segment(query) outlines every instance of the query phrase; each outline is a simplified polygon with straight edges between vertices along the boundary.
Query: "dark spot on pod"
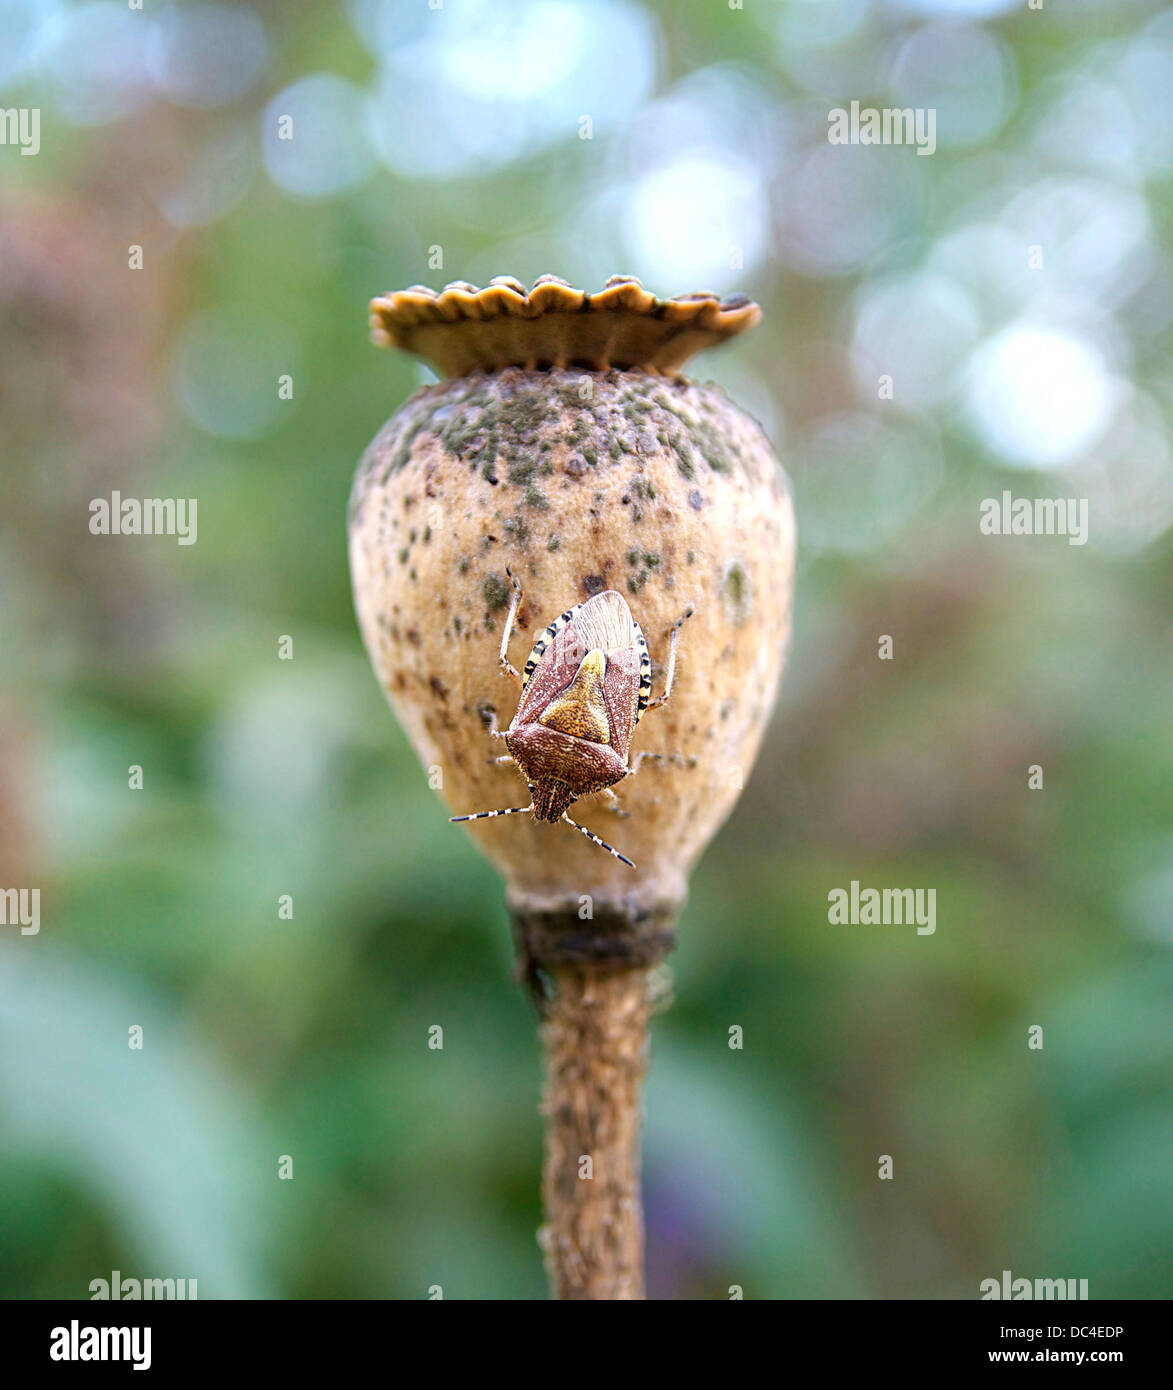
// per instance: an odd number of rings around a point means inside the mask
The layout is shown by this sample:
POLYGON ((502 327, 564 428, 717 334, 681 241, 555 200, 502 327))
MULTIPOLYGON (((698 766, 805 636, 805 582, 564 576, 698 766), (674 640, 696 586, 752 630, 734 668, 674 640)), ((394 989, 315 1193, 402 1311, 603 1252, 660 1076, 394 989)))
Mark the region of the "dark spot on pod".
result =
POLYGON ((695 510, 700 511, 704 505, 704 499, 699 490, 694 488, 689 491, 688 498, 689 504, 695 510))
POLYGON ((604 577, 597 575, 587 575, 583 577, 582 584, 584 590, 589 598, 604 591, 606 587, 606 581, 604 577))
POLYGON ((727 564, 722 584, 722 596, 728 620, 737 625, 742 625, 749 619, 753 610, 753 592, 749 574, 740 559, 735 559, 727 564))
POLYGON ((482 591, 485 602, 491 612, 498 612, 505 608, 510 600, 511 588, 499 575, 491 574, 484 579, 482 591))

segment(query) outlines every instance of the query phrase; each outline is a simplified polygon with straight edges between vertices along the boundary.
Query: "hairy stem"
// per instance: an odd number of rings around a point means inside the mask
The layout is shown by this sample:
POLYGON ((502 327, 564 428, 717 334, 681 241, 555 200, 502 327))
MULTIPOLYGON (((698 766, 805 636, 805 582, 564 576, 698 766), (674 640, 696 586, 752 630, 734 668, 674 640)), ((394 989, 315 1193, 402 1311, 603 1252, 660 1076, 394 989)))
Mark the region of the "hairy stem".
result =
POLYGON ((643 1298, 643 1225, 640 1189, 640 1092, 646 1064, 649 989, 647 969, 573 965, 555 969, 542 1030, 547 1066, 543 1105, 547 1128, 543 1190, 546 1218, 540 1237, 553 1296, 565 1300, 634 1300, 643 1298))

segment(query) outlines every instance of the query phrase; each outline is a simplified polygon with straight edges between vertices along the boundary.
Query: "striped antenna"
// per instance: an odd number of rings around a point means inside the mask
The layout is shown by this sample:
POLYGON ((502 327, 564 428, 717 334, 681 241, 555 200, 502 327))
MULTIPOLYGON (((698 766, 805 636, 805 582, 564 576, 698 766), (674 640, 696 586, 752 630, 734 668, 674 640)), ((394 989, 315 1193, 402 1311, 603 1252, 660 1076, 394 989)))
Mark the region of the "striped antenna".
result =
POLYGON ((585 836, 595 844, 605 850, 611 855, 634 869, 636 865, 632 861, 585 827, 571 820, 568 814, 564 813, 562 819, 585 836))
POLYGON ((450 823, 456 823, 500 816, 505 816, 530 812, 534 809, 532 802, 529 806, 522 808, 512 808, 486 811, 450 818, 450 823))

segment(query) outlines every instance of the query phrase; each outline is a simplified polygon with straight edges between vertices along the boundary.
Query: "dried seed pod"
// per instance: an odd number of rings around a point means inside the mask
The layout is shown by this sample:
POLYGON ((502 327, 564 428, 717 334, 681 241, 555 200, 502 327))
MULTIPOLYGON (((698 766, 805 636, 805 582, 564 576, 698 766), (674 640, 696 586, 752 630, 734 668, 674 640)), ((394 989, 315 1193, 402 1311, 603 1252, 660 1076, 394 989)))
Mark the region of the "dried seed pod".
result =
POLYGON ((648 970, 669 948, 692 866, 732 807, 749 773, 777 687, 789 625, 795 525, 785 478, 760 428, 716 388, 692 384, 678 374, 688 356, 754 324, 760 312, 749 300, 694 294, 659 302, 631 277, 615 277, 595 296, 543 275, 528 294, 517 280, 497 276, 484 291, 459 281, 438 294, 421 286, 372 301, 372 338, 431 359, 446 379, 413 395, 377 436, 360 464, 350 505, 351 564, 359 624, 377 674, 425 767, 441 769, 444 798, 457 814, 523 806, 536 814, 473 819, 468 828, 505 875, 519 953, 544 1010, 546 1149, 542 1245, 553 1292, 562 1299, 642 1298, 642 1221, 639 1194, 639 1101, 652 992, 648 970), (606 809, 610 792, 618 793, 623 819, 606 809), (516 765, 498 764, 502 735, 516 765), (570 804, 585 836, 564 822, 570 804), (596 1180, 581 1181, 584 1155, 596 1180))
POLYGON ((574 818, 635 863, 634 870, 567 827, 519 815, 471 822, 469 831, 503 872, 522 953, 531 965, 652 963, 668 949, 691 868, 731 809, 750 771, 776 693, 789 626, 795 525, 785 477, 760 427, 715 387, 691 383, 677 373, 689 355, 756 324, 761 312, 749 300, 694 293, 659 302, 630 277, 615 277, 593 296, 546 275, 527 294, 517 280, 499 276, 483 291, 459 281, 437 294, 419 286, 372 302, 372 338, 431 359, 446 378, 417 392, 381 430, 359 465, 350 509, 351 563, 359 625, 377 674, 424 767, 442 769, 443 796, 454 814, 527 805, 526 783, 514 769, 491 762, 505 750, 487 732, 494 716, 504 730, 518 707, 518 687, 502 677, 497 653, 513 595, 510 570, 523 589, 507 656, 520 668, 539 634, 560 615, 608 589, 622 594, 651 651, 652 700, 663 691, 670 632, 686 611, 671 702, 640 720, 629 753, 665 754, 614 785, 623 816, 597 796, 577 802, 574 818))

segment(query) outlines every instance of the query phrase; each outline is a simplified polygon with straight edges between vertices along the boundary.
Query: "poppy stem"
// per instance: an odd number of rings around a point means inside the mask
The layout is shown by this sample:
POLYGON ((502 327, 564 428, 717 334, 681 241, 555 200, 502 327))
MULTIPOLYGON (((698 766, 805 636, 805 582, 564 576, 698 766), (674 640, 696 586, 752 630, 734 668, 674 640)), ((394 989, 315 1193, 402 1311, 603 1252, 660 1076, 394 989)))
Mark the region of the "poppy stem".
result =
POLYGON ((640 1177, 641 1088, 646 1068, 648 1025, 651 1002, 647 969, 592 966, 562 966, 552 973, 542 1027, 547 1066, 542 1110, 546 1120, 546 1152, 543 1183, 545 1222, 539 1235, 553 1297, 563 1300, 636 1300, 644 1298, 643 1250, 644 1240, 640 1177))

